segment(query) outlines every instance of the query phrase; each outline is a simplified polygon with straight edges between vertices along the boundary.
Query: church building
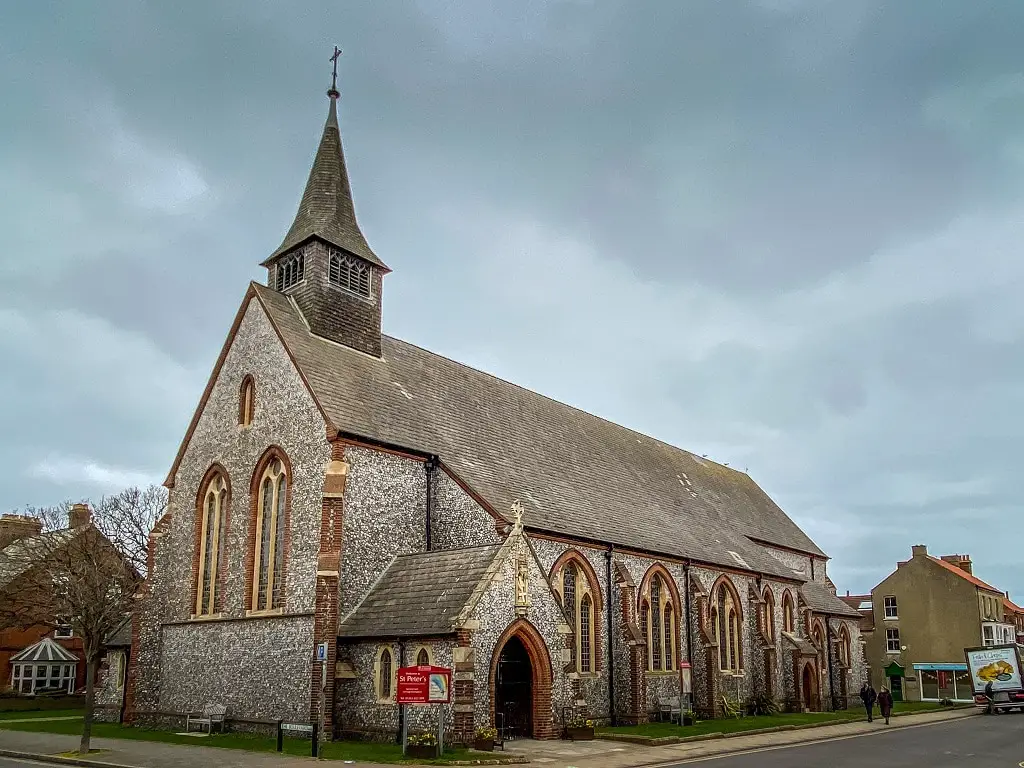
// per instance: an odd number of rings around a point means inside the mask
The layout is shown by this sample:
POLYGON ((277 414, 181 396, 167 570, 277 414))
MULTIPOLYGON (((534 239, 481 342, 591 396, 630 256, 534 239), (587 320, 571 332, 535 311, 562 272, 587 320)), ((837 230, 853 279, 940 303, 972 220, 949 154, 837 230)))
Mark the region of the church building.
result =
POLYGON ((265 261, 267 284, 250 283, 168 475, 169 508, 150 536, 150 571, 133 625, 125 707, 125 720, 146 725, 219 703, 234 722, 311 721, 322 714, 327 732, 393 740, 404 719, 411 731, 434 726, 437 711, 395 704, 397 668, 425 663, 454 670, 447 720, 457 737, 489 724, 523 737, 557 738, 566 724, 582 719, 621 724, 646 721, 683 700, 705 716, 756 697, 811 711, 843 705, 865 679, 857 612, 838 599, 827 575, 827 556, 747 475, 385 334, 380 326, 388 265, 369 245, 357 222, 337 119, 338 90, 331 86, 327 119, 294 222, 265 261))

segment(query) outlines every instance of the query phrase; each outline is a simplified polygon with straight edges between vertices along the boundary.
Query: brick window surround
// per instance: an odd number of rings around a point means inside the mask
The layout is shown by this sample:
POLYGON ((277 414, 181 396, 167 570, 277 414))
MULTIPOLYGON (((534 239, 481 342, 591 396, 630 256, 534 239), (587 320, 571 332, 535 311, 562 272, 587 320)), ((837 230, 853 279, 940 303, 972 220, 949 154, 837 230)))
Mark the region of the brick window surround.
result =
MULTIPOLYGON (((579 552, 573 549, 567 549, 554 563, 549 574, 549 582, 561 599, 563 594, 562 572, 569 563, 573 563, 587 584, 591 597, 591 624, 593 632, 591 640, 592 651, 591 658, 591 673, 600 672, 603 668, 603 655, 601 647, 603 620, 605 605, 597 575, 589 561, 579 552)), ((578 651, 575 656, 578 672, 580 663, 580 655, 578 651)), ((574 641, 577 629, 571 621, 574 641)), ((582 601, 582 596, 577 588, 577 599, 582 601)))
MULTIPOLYGON (((291 541, 291 509, 294 490, 293 474, 289 459, 283 450, 275 445, 271 445, 257 463, 250 482, 250 503, 245 566, 246 581, 245 586, 245 607, 247 611, 253 611, 253 586, 255 578, 255 560, 258 512, 261 482, 265 471, 272 461, 280 459, 287 482, 285 496, 284 519, 278 523, 285 526, 283 541, 284 551, 281 572, 281 580, 280 605, 275 607, 275 611, 282 609, 287 605, 287 582, 288 564, 291 541)), ((269 567, 273 569, 273 563, 269 563, 269 567)))
POLYGON ((675 580, 663 565, 656 563, 649 567, 642 580, 638 593, 637 611, 642 625, 645 620, 647 627, 644 640, 647 646, 647 671, 661 671, 668 672, 677 670, 680 658, 680 618, 682 605, 675 580), (671 669, 663 669, 667 656, 659 647, 659 654, 654 654, 654 642, 662 636, 664 625, 661 611, 665 607, 671 607, 671 669), (651 589, 655 576, 659 577, 660 587, 666 593, 659 596, 661 603, 658 607, 659 619, 656 626, 653 617, 653 607, 650 603, 651 589), (656 655, 659 660, 659 666, 657 670, 652 669, 656 655))
POLYGON ((209 467, 200 484, 196 498, 194 532, 194 550, 192 562, 192 613, 200 613, 196 610, 198 603, 198 592, 200 584, 200 564, 203 546, 203 526, 206 503, 206 495, 211 483, 218 478, 223 480, 225 489, 221 504, 223 508, 223 530, 218 534, 223 550, 218 553, 217 571, 213 576, 216 594, 222 596, 224 592, 228 558, 227 545, 231 521, 232 488, 229 474, 221 464, 215 463, 209 467))
POLYGON ((546 644, 537 629, 525 619, 518 619, 507 627, 496 643, 490 665, 489 688, 490 724, 495 724, 495 706, 497 667, 502 650, 511 637, 518 637, 527 651, 531 663, 532 683, 532 705, 533 737, 539 739, 551 739, 556 737, 552 714, 552 665, 546 644))

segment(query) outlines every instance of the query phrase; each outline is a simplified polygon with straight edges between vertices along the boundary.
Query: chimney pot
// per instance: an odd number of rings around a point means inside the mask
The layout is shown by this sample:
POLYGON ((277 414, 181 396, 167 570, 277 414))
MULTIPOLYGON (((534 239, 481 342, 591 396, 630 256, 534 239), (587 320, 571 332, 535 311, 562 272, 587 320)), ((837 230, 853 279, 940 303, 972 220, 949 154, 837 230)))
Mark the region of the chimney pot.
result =
POLYGON ((87 503, 74 503, 69 512, 69 527, 74 528, 78 528, 88 524, 91 520, 92 516, 92 511, 87 503))
POLYGON ((912 557, 928 557, 927 545, 912 545, 912 557))

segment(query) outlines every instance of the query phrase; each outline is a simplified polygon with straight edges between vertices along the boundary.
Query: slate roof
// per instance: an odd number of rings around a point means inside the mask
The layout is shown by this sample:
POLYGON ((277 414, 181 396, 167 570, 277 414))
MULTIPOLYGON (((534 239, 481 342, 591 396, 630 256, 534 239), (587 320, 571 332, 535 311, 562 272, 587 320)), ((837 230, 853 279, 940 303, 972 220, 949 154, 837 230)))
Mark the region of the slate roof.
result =
POLYGON ((518 499, 525 506, 524 523, 528 529, 567 535, 802 581, 750 538, 821 556, 822 552, 749 476, 392 337, 382 337, 382 360, 312 335, 294 304, 284 295, 254 282, 253 288, 331 422, 344 433, 436 456, 500 514, 518 499))
POLYGON ((367 595, 340 624, 339 636, 347 638, 432 636, 450 634, 456 630, 453 623, 468 602, 502 546, 501 544, 450 550, 442 550, 397 556, 367 595))
POLYGON ((14 655, 9 659, 9 663, 38 662, 78 663, 79 659, 49 637, 44 638, 14 655))
POLYGON ((281 245, 262 265, 265 266, 276 257, 314 236, 360 257, 385 270, 389 269, 372 251, 357 223, 337 119, 336 99, 331 97, 329 113, 322 136, 295 219, 281 245))
POLYGON ((104 643, 105 647, 111 648, 130 647, 132 642, 132 635, 131 616, 126 616, 124 620, 114 631, 109 634, 104 643))
POLYGON ((852 608, 834 594, 825 586, 818 582, 810 581, 800 586, 799 591, 807 605, 815 612, 835 616, 860 619, 862 615, 859 611, 852 608))
POLYGON ((781 636, 786 640, 803 655, 808 656, 817 656, 818 650, 809 640, 789 632, 783 631, 781 636))
POLYGON ((975 586, 982 589, 998 593, 1003 594, 1003 591, 995 587, 968 573, 955 565, 936 557, 928 555, 929 559, 942 567, 966 580, 975 586))
POLYGON ((852 609, 857 610, 861 616, 861 620, 860 627, 862 632, 873 631, 875 627, 873 608, 861 609, 860 606, 865 603, 871 606, 871 594, 866 595, 849 595, 838 598, 852 609))
POLYGON ((0 551, 0 587, 4 587, 29 569, 39 557, 33 550, 44 548, 44 552, 71 541, 75 534, 86 529, 84 527, 60 529, 18 539, 11 543, 0 551))

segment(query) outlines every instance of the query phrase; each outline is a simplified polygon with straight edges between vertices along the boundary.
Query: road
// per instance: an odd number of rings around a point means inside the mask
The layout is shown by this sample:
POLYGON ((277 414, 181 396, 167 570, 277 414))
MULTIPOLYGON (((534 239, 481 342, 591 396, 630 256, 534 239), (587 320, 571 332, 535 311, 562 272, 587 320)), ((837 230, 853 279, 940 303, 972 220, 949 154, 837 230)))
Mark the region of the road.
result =
POLYGON ((879 732, 790 747, 688 761, 677 765, 707 764, 708 768, 1013 768, 1024 765, 1024 714, 1006 714, 995 716, 976 716, 929 725, 886 730, 884 723, 879 723, 879 732))
POLYGON ((51 766, 54 764, 4 757, 0 757, 0 768, 40 768, 44 766, 51 766))

